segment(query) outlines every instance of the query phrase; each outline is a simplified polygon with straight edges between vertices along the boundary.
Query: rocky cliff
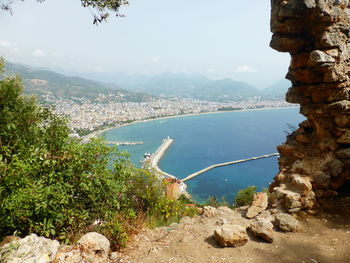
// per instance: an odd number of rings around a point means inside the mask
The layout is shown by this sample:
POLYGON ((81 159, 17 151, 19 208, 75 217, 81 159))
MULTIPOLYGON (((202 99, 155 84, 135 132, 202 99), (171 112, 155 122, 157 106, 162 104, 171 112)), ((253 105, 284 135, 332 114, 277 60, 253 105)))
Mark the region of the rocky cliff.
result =
POLYGON ((271 14, 271 30, 273 34, 270 46, 280 52, 290 52, 291 60, 286 78, 292 81, 292 86, 286 94, 286 101, 300 104, 300 112, 308 119, 299 124, 299 128, 288 136, 286 142, 278 147, 280 155, 279 162, 280 172, 275 176, 274 181, 270 186, 273 202, 278 206, 292 212, 313 208, 323 198, 334 196, 346 188, 350 179, 350 65, 350 4, 348 0, 271 0, 272 9, 271 14))

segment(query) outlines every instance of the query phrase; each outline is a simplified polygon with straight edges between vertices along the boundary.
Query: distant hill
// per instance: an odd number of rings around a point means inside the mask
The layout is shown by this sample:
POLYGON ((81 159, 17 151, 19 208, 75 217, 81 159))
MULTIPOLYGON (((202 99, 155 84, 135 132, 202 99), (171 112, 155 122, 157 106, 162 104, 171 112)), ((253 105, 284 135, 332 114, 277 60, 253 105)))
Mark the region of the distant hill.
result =
POLYGON ((136 85, 125 87, 131 90, 136 91, 143 92, 155 95, 166 96, 174 96, 191 97, 195 97, 198 88, 211 82, 211 80, 203 76, 195 74, 176 74, 166 73, 166 74, 153 75, 150 79, 143 83, 140 83, 136 85))
POLYGON ((193 92, 193 96, 204 99, 208 99, 213 98, 223 100, 228 100, 237 99, 243 97, 250 97, 259 95, 258 90, 254 87, 244 82, 236 81, 229 79, 223 79, 219 80, 212 81, 202 86, 196 88, 193 92))
POLYGON ((265 88, 262 92, 263 95, 266 96, 271 96, 282 97, 284 98, 287 91, 290 86, 291 88, 291 83, 289 80, 285 79, 281 79, 275 83, 265 88))
POLYGON ((149 75, 138 75, 116 74, 114 76, 109 74, 104 76, 110 81, 112 81, 119 86, 131 91, 145 93, 160 96, 176 96, 209 100, 227 100, 259 95, 259 91, 255 88, 246 83, 237 81, 230 79, 213 80, 199 74, 187 74, 163 73, 165 74, 149 75))
POLYGON ((283 79, 268 87, 261 91, 250 85, 244 82, 228 79, 213 80, 199 74, 184 74, 168 73, 153 75, 144 75, 140 74, 132 75, 120 73, 114 74, 97 73, 86 75, 86 77, 100 80, 94 81, 83 77, 69 76, 45 69, 19 64, 8 63, 6 65, 6 74, 20 73, 25 81, 25 93, 43 95, 52 95, 58 97, 70 98, 74 97, 83 98, 88 98, 92 100, 100 101, 102 96, 103 101, 113 100, 122 101, 144 101, 154 96, 172 97, 173 96, 205 100, 231 101, 254 96, 260 96, 268 98, 279 99, 283 99, 287 90, 291 84, 288 80, 283 79), (112 98, 107 95, 113 94, 112 98))
POLYGON ((114 84, 108 84, 90 80, 84 78, 72 76, 68 76, 48 70, 39 69, 34 67, 7 62, 5 68, 5 74, 20 74, 24 81, 26 94, 36 94, 40 96, 49 95, 66 98, 70 98, 74 97, 79 98, 86 98, 94 100, 107 101, 109 97, 111 100, 130 101, 143 101, 149 99, 149 95, 132 92, 120 88, 114 84), (114 96, 107 96, 110 94, 114 96))

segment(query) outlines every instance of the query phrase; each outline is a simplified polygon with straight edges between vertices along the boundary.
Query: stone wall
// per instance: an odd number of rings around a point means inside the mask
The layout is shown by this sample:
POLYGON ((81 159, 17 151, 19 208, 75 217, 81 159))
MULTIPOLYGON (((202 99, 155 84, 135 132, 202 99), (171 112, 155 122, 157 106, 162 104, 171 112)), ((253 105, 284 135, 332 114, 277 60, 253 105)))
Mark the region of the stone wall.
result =
POLYGON ((350 69, 349 65, 350 59, 350 0, 271 0, 272 9, 271 14, 271 30, 273 34, 270 46, 280 52, 290 52, 291 60, 286 78, 292 81, 292 86, 285 95, 288 102, 300 104, 300 112, 308 119, 300 124, 298 129, 290 134, 283 145, 277 146, 280 154, 279 163, 280 171, 275 177, 270 187, 274 204, 291 212, 297 212, 302 209, 306 210, 315 206, 321 198, 337 195, 340 188, 350 177, 350 69))

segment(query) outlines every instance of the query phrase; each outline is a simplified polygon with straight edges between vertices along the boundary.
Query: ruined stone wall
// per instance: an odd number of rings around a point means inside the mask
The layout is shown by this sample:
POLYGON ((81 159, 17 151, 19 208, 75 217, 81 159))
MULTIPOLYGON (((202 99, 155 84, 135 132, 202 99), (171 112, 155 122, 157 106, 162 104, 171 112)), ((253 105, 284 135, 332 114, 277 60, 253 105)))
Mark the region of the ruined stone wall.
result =
POLYGON ((274 204, 291 212, 297 212, 301 209, 309 209, 315 206, 320 198, 338 195, 338 190, 350 177, 350 65, 350 5, 349 0, 271 0, 272 9, 271 16, 271 30, 273 34, 270 46, 280 52, 288 52, 292 55, 289 70, 286 77, 292 82, 292 86, 285 95, 288 102, 300 104, 300 112, 308 119, 299 125, 298 129, 288 136, 286 143, 277 147, 280 154, 279 162, 280 170, 270 187, 274 204))

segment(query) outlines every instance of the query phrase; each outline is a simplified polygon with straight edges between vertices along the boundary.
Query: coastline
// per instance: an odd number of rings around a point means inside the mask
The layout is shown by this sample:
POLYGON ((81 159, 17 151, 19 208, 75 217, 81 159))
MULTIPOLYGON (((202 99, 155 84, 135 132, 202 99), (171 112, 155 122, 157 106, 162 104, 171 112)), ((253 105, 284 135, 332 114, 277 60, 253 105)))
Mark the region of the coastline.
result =
POLYGON ((194 113, 182 114, 170 116, 159 117, 141 120, 131 121, 133 122, 126 123, 119 125, 115 125, 115 126, 102 129, 103 130, 94 131, 80 138, 84 139, 84 140, 93 138, 97 137, 106 132, 110 130, 116 129, 140 123, 162 120, 166 119, 179 118, 191 116, 203 115, 212 114, 218 114, 230 112, 241 112, 250 111, 271 110, 283 109, 294 108, 298 108, 298 106, 288 106, 286 107, 268 107, 264 108, 246 109, 227 111, 220 111, 208 112, 194 113))

